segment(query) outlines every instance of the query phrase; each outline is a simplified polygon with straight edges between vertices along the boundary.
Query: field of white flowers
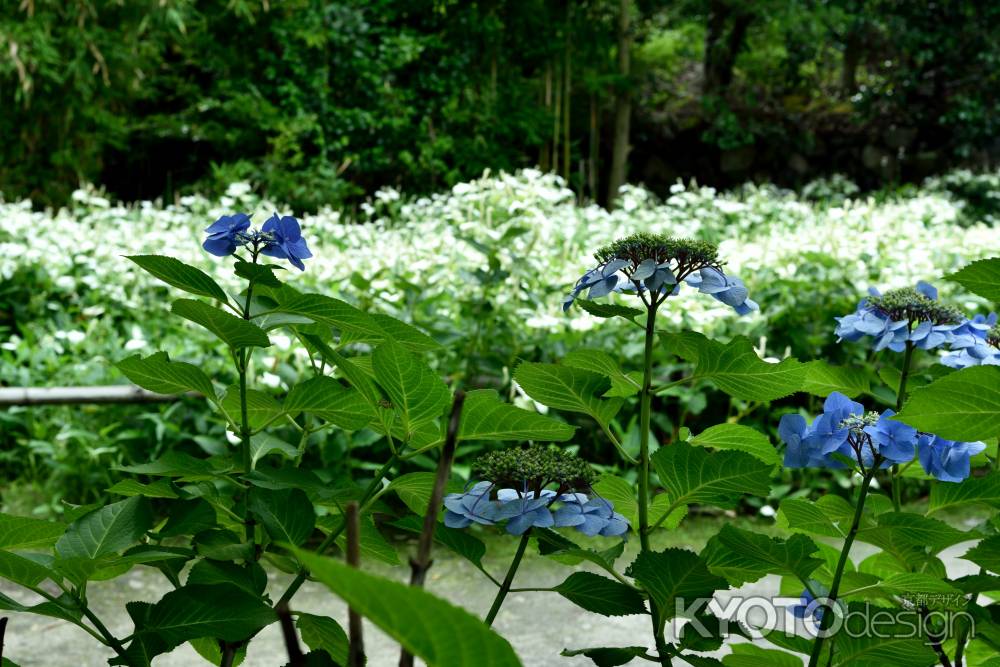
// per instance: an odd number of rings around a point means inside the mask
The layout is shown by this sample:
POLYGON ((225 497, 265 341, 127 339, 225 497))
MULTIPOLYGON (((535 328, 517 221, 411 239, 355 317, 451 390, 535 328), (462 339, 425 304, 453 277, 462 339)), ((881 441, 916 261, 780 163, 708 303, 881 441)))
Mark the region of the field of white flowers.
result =
MULTIPOLYGON (((639 229, 717 241, 729 271, 745 279, 762 310, 753 317, 738 322, 727 307, 685 290, 670 309, 672 318, 701 331, 725 330, 767 335, 767 321, 780 312, 818 307, 834 288, 843 299, 872 286, 891 287, 939 277, 969 261, 1000 252, 1000 233, 986 222, 969 223, 961 202, 935 189, 899 197, 834 198, 816 203, 777 188, 748 186, 733 192, 679 185, 662 201, 640 187, 629 187, 615 212, 578 204, 560 178, 529 169, 515 174, 488 175, 433 196, 410 200, 394 190, 382 190, 353 217, 328 209, 300 219, 315 256, 295 284, 411 319, 444 341, 466 338, 478 326, 471 310, 477 302, 489 301, 492 313, 525 345, 555 336, 593 343, 595 319, 575 309, 568 318, 560 310, 561 297, 590 263, 592 249, 639 229)), ((289 213, 278 203, 259 200, 246 184, 236 183, 219 202, 190 195, 171 205, 113 203, 92 188, 76 192, 73 206, 56 211, 34 211, 28 201, 0 203, 0 271, 15 326, 2 343, 2 375, 12 384, 100 383, 114 381, 109 362, 131 351, 149 351, 162 343, 182 356, 199 356, 200 332, 168 322, 168 292, 123 257, 132 254, 170 254, 212 272, 218 260, 201 250, 202 229, 225 212, 247 211, 259 222, 274 210, 289 213)))

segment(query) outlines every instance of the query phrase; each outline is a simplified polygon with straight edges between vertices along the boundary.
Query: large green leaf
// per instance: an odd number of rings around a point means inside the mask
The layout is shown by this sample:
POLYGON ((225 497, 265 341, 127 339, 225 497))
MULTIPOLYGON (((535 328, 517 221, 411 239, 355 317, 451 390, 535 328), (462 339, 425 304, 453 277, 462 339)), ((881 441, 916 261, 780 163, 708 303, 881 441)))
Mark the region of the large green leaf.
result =
POLYGON ((251 322, 238 317, 201 301, 189 299, 179 299, 173 302, 172 309, 174 313, 206 328, 229 346, 236 349, 248 347, 267 347, 271 344, 266 333, 259 327, 251 322))
POLYGON ((884 551, 892 555, 902 564, 908 567, 915 567, 926 561, 931 556, 950 546, 975 538, 975 535, 970 535, 943 522, 916 514, 897 512, 889 512, 879 516, 877 525, 863 528, 857 532, 857 540, 880 547, 884 551))
POLYGON ((742 451, 755 457, 768 464, 777 466, 781 464, 781 458, 767 436, 750 427, 729 423, 724 423, 710 427, 688 440, 690 444, 717 449, 742 451))
POLYGON ((213 298, 224 303, 228 301, 225 291, 209 276, 202 271, 186 264, 172 257, 153 255, 126 256, 127 258, 152 275, 171 286, 179 288, 192 294, 213 298))
POLYGON ((136 543, 152 525, 153 517, 149 501, 142 497, 132 497, 100 508, 87 514, 70 524, 55 545, 55 551, 60 558, 67 559, 81 558, 96 559, 104 555, 120 552, 136 543))
MULTIPOLYGON (((435 527, 434 539, 439 544, 445 547, 474 564, 479 569, 483 568, 482 560, 486 552, 486 546, 484 542, 467 531, 458 529, 447 528, 439 521, 435 527)), ((423 529, 423 517, 414 514, 410 514, 392 523, 391 526, 419 534, 423 529)))
POLYGON ((139 618, 133 617, 136 622, 136 634, 133 641, 155 646, 155 650, 146 652, 155 654, 166 652, 187 641, 204 637, 210 637, 232 642, 244 640, 261 628, 277 620, 274 610, 258 597, 230 583, 208 585, 200 584, 187 585, 169 592, 155 604, 144 607, 139 618))
POLYGON ((985 538, 967 552, 961 558, 972 562, 989 571, 1000 574, 1000 535, 985 538))
POLYGON ((293 416, 301 412, 306 412, 346 430, 357 430, 367 425, 375 416, 370 404, 359 391, 345 386, 335 378, 320 376, 295 385, 289 392, 284 402, 284 408, 287 413, 293 416))
POLYGON ((573 436, 575 428, 557 420, 523 409, 502 401, 495 390, 475 390, 467 393, 463 408, 458 435, 459 440, 486 440, 493 441, 514 440, 518 441, 527 440, 546 442, 557 442, 567 440, 573 436))
MULTIPOLYGON (((408 508, 415 514, 423 516, 427 511, 436 476, 434 472, 414 472, 402 475, 394 479, 389 485, 387 490, 394 491, 408 508)), ((462 492, 462 485, 455 481, 449 481, 445 489, 447 493, 462 492)))
POLYGON ((616 304, 612 304, 593 301, 579 298, 574 301, 577 305, 593 316, 605 319, 616 317, 621 317, 630 321, 634 321, 634 318, 644 315, 644 311, 638 309, 616 304))
POLYGON ((116 366, 131 382, 147 390, 164 394, 179 394, 191 391, 199 393, 213 400, 215 399, 215 392, 211 380, 199 367, 183 362, 171 361, 165 352, 158 352, 144 358, 137 354, 118 362, 116 366))
POLYGON ((536 538, 540 554, 551 558, 566 565, 575 566, 582 562, 587 561, 592 563, 603 569, 613 576, 618 575, 613 563, 624 553, 625 540, 613 542, 612 546, 602 551, 583 548, 554 530, 542 528, 534 528, 532 534, 536 538))
POLYGON ((643 597, 637 590, 618 581, 589 572, 574 572, 564 581, 552 589, 585 610, 606 616, 617 616, 647 613, 643 597))
POLYGON ((338 664, 347 665, 349 646, 348 637, 341 626, 334 619, 324 616, 300 613, 296 620, 296 625, 300 632, 304 643, 313 651, 320 650, 324 651, 338 664))
POLYGON ((869 376, 864 369, 831 365, 821 360, 805 363, 806 369, 805 379, 801 390, 814 395, 824 397, 834 392, 839 392, 852 398, 867 393, 871 390, 869 376))
POLYGON ((745 453, 734 451, 722 451, 711 453, 702 448, 681 442, 658 449, 652 458, 656 472, 672 503, 676 505, 707 504, 731 509, 744 494, 767 496, 770 491, 770 476, 772 467, 745 453))
POLYGON ((341 597, 357 612, 366 617, 413 654, 434 667, 466 667, 474 664, 480 667, 517 667, 521 664, 509 643, 466 611, 440 599, 421 589, 411 587, 352 568, 334 559, 317 556, 302 550, 296 550, 297 556, 315 578, 341 597))
POLYGON ((773 649, 765 649, 748 643, 732 644, 732 653, 722 658, 722 664, 726 667, 802 667, 802 659, 798 656, 773 649))
MULTIPOLYGON (((256 431, 280 418, 283 413, 281 404, 269 394, 258 390, 248 389, 246 395, 248 425, 252 431, 256 431)), ((239 386, 233 385, 226 390, 221 402, 223 409, 239 424, 242 416, 239 386)))
POLYGON ((0 578, 28 587, 34 587, 50 577, 57 580, 62 579, 46 567, 29 558, 5 551, 0 551, 0 578))
POLYGON ((813 555, 818 551, 817 545, 805 535, 796 534, 786 540, 736 528, 727 524, 709 543, 703 555, 711 572, 724 576, 732 584, 738 586, 748 582, 756 581, 768 574, 791 575, 803 580, 808 579, 811 573, 824 563, 813 555))
POLYGON ((601 395, 611 388, 611 382, 607 377, 589 370, 562 365, 531 362, 523 362, 516 369, 514 379, 523 390, 533 399, 553 409, 583 413, 592 417, 600 424, 606 426, 619 410, 623 402, 622 398, 601 399, 601 395))
POLYGON ((221 584, 231 584, 253 595, 262 595, 267 587, 267 575, 261 564, 254 562, 243 564, 231 562, 203 559, 197 561, 190 569, 186 581, 187 585, 200 584, 208 585, 221 584))
POLYGON ((254 488, 250 495, 249 510, 258 518, 273 540, 296 545, 302 544, 312 533, 316 525, 316 514, 312 503, 306 493, 300 489, 292 489, 274 490, 262 488, 254 488))
MULTIPOLYGON (((599 495, 612 503, 615 511, 623 515, 628 521, 633 529, 638 525, 638 509, 637 494, 634 486, 624 479, 611 475, 602 475, 593 486, 594 491, 599 495)), ((649 513, 650 524, 654 525, 660 522, 664 512, 669 509, 670 502, 666 494, 661 494, 654 497, 650 504, 649 513)), ((681 505, 669 510, 672 514, 662 520, 661 526, 669 530, 675 530, 687 513, 687 505, 681 505)))
POLYGON ((906 623, 893 624, 894 610, 851 603, 843 628, 833 636, 832 641, 834 648, 832 665, 838 667, 878 667, 897 665, 904 667, 925 667, 937 663, 937 657, 922 635, 914 633, 912 624, 906 623), (872 632, 877 627, 879 632, 872 632))
POLYGON ((365 342, 370 344, 379 343, 386 339, 386 335, 381 326, 368 314, 341 300, 317 294, 302 294, 288 288, 273 292, 278 304, 277 309, 281 312, 307 317, 315 322, 329 326, 350 337, 352 341, 365 342))
POLYGON ((0 513, 0 549, 19 550, 28 550, 47 549, 53 545, 66 529, 64 524, 55 522, 0 513))
POLYGON ((175 477, 190 481, 210 480, 232 469, 231 464, 225 464, 218 460, 202 459, 177 451, 169 451, 161 457, 149 463, 118 467, 121 471, 152 476, 175 477))
POLYGON ((108 493, 127 497, 136 496, 144 496, 148 498, 158 498, 175 499, 181 497, 169 479, 160 479, 148 484, 144 484, 134 479, 123 479, 107 489, 108 493))
POLYGON ((713 343, 710 349, 699 354, 693 378, 709 381, 719 389, 736 398, 755 401, 768 401, 783 397, 801 390, 806 378, 806 365, 792 358, 786 359, 778 363, 767 363, 760 358, 747 338, 739 337, 724 345, 713 343))
POLYGON ((392 340, 386 340, 375 348, 373 355, 373 367, 376 379, 388 396, 404 430, 411 434, 416 427, 434 420, 441 416, 451 399, 449 390, 439 376, 414 354, 392 340))
POLYGON ((993 440, 1000 434, 1000 366, 977 366, 963 369, 940 378, 925 387, 914 390, 900 413, 894 418, 922 431, 933 433, 944 439, 966 441, 993 440))
POLYGON ((598 647, 583 649, 564 649, 560 655, 566 657, 584 656, 588 658, 598 667, 617 667, 632 662, 635 658, 646 654, 648 649, 644 646, 632 646, 630 647, 598 647))
POLYGON ((212 505, 207 501, 201 498, 189 500, 179 500, 170 504, 168 520, 164 526, 157 531, 159 537, 175 537, 183 535, 193 535, 205 530, 214 528, 218 520, 216 512, 212 505))
POLYGON ((625 397, 637 394, 641 390, 642 375, 638 373, 629 374, 622 371, 612 356, 601 350, 584 348, 569 352, 561 361, 564 365, 588 370, 606 376, 611 382, 611 388, 604 396, 621 396, 625 397))
POLYGON ((928 509, 928 513, 974 505, 980 505, 995 509, 1000 509, 1000 472, 995 471, 983 477, 970 477, 961 483, 939 482, 932 483, 928 509))
POLYGON ((692 605, 696 600, 712 598, 716 590, 725 590, 729 588, 727 581, 709 571, 707 564, 699 555, 685 549, 671 548, 661 552, 641 552, 626 571, 627 575, 636 579, 647 592, 660 611, 659 618, 661 624, 675 617, 677 612, 677 602, 683 608, 692 605))
MULTIPOLYGON (((395 318, 379 313, 368 313, 368 315, 381 331, 383 335, 383 340, 388 339, 393 340, 412 352, 420 353, 438 350, 442 347, 439 343, 429 336, 412 326, 395 318)), ((343 330, 341 338, 341 344, 347 344, 356 340, 367 343, 366 336, 358 335, 356 338, 354 330, 343 330)))
POLYGON ((1000 258, 991 258, 977 261, 970 264, 955 273, 948 275, 946 279, 957 282, 970 291, 994 303, 1000 303, 1000 258))

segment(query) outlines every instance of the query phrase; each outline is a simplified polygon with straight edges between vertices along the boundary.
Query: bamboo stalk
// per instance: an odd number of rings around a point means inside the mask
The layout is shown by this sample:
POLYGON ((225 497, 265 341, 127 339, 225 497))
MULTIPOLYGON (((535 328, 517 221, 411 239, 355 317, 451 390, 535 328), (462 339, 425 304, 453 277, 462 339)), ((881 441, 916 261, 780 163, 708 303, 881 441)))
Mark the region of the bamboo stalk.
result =
POLYGON ((97 404, 175 402, 183 396, 201 396, 193 391, 183 395, 168 395, 151 392, 133 385, 115 385, 109 386, 61 387, 0 387, 0 406, 58 405, 63 404, 97 404))
MULTIPOLYGON (((355 500, 346 505, 345 509, 346 527, 346 553, 348 565, 355 568, 360 567, 360 528, 359 505, 355 500)), ((348 667, 363 667, 366 663, 363 639, 363 631, 361 615, 352 608, 348 608, 349 642, 348 667)))

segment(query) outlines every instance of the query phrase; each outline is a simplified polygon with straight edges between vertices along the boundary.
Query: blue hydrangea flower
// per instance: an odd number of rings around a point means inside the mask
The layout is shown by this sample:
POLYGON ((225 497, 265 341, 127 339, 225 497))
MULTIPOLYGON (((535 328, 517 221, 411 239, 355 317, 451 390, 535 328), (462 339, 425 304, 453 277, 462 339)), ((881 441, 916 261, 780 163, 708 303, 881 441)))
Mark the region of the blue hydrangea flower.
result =
POLYGON ((234 254, 237 247, 245 243, 246 233, 251 223, 250 219, 245 213, 237 213, 230 216, 224 215, 204 230, 209 234, 203 243, 203 248, 212 255, 223 257, 234 254))
POLYGON ((932 434, 920 434, 918 441, 918 456, 921 464, 926 473, 941 481, 950 482, 960 482, 969 477, 971 470, 970 458, 986 449, 986 444, 979 442, 959 442, 946 440, 932 434))
POLYGON ((586 535, 618 536, 623 535, 628 531, 629 525, 626 518, 613 510, 613 504, 606 499, 597 497, 589 499, 583 494, 566 494, 560 497, 563 502, 562 506, 554 512, 555 527, 573 527, 586 535))
POLYGON ((302 260, 313 257, 302 235, 299 223, 296 218, 289 216, 280 217, 275 213, 264 224, 261 229, 268 237, 268 242, 261 251, 264 255, 288 260, 294 266, 300 270, 304 270, 305 266, 302 260))
POLYGON ((908 343, 917 348, 928 350, 937 348, 950 343, 954 340, 955 332, 962 322, 961 314, 955 309, 938 303, 938 291, 925 281, 919 281, 915 288, 892 289, 884 294, 873 288, 869 289, 869 296, 860 302, 855 312, 843 317, 835 318, 838 323, 835 332, 840 340, 855 342, 869 336, 875 340, 874 350, 879 351, 887 348, 896 352, 904 351, 908 343))
POLYGON ((877 424, 867 426, 863 429, 870 437, 875 450, 890 463, 904 464, 912 461, 916 453, 917 437, 918 433, 916 429, 901 422, 890 419, 895 413, 892 409, 887 409, 880 415, 877 424))
POLYGON ((445 526, 452 528, 464 528, 474 523, 491 525, 498 521, 498 505, 490 500, 490 494, 493 484, 488 481, 477 483, 469 492, 448 494, 443 501, 446 509, 444 520, 445 526))
POLYGON ((953 333, 953 339, 950 343, 950 353, 941 358, 941 363, 947 366, 958 369, 981 365, 1000 365, 1000 332, 997 328, 997 313, 992 313, 988 316, 978 315, 962 323, 953 333))
POLYGON ((779 437, 787 444, 784 465, 791 468, 813 467, 844 468, 846 464, 833 455, 838 454, 860 462, 866 467, 873 465, 877 454, 881 457, 880 466, 887 467, 894 463, 905 463, 913 460, 917 439, 916 429, 890 419, 895 413, 889 409, 881 414, 865 411, 863 406, 838 392, 833 392, 826 399, 823 412, 809 425, 803 416, 796 414, 783 415, 779 423, 779 437))
POLYGON ((544 490, 536 497, 534 491, 528 491, 520 493, 512 489, 503 489, 498 492, 498 500, 501 504, 498 513, 498 520, 508 520, 505 529, 511 535, 521 535, 532 527, 552 527, 555 521, 548 506, 555 500, 556 493, 550 490, 544 490))
POLYGON ((700 269, 698 273, 693 273, 685 278, 685 282, 694 287, 698 288, 699 292, 710 295, 717 300, 733 308, 740 315, 745 315, 759 309, 759 305, 748 297, 749 292, 741 279, 726 275, 718 269, 713 267, 705 267, 700 269))

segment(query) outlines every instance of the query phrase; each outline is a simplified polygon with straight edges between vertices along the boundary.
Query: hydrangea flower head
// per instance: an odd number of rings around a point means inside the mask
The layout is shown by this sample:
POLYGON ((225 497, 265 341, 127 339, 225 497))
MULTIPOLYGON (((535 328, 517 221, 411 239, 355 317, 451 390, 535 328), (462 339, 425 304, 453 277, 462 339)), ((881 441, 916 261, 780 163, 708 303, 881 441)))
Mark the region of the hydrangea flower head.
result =
POLYGON ((838 392, 833 392, 826 399, 823 412, 809 425, 803 416, 796 414, 783 415, 779 424, 779 436, 787 445, 784 463, 786 467, 816 467, 839 468, 846 467, 840 457, 846 457, 857 462, 860 468, 869 468, 877 463, 881 468, 896 463, 904 463, 913 460, 918 435, 916 429, 890 419, 895 413, 888 409, 882 414, 865 410, 863 406, 838 392))
POLYGON ((598 265, 584 273, 562 304, 565 311, 585 290, 589 299, 599 298, 614 292, 634 292, 644 299, 647 293, 658 299, 677 293, 681 282, 685 282, 735 309, 741 315, 758 309, 757 304, 748 298, 748 292, 743 282, 737 278, 726 275, 722 270, 716 246, 710 242, 645 233, 637 233, 614 242, 598 250, 595 255, 598 265))
POLYGON ((971 470, 971 457, 985 450, 986 444, 979 442, 959 442, 947 440, 932 434, 921 434, 917 443, 919 460, 926 473, 941 481, 950 482, 960 482, 969 477, 971 470))
POLYGON ((473 467, 486 481, 478 482, 468 493, 450 494, 445 498, 445 523, 448 527, 463 528, 475 523, 490 525, 505 522, 504 528, 510 535, 522 535, 532 527, 573 527, 588 535, 620 536, 627 532, 629 525, 625 517, 613 511, 613 505, 607 500, 582 493, 579 489, 589 489, 597 474, 583 459, 553 447, 535 446, 524 449, 510 449, 489 453, 477 459, 473 467))
POLYGON ((261 230, 267 237, 267 242, 261 252, 268 256, 287 260, 294 266, 300 270, 304 270, 304 264, 302 260, 311 258, 312 254, 308 248, 305 240, 302 236, 298 220, 291 216, 279 217, 276 212, 264 224, 261 230))
POLYGON ((243 245, 248 237, 246 233, 251 223, 250 219, 244 212, 222 216, 208 227, 205 230, 208 235, 203 244, 203 248, 212 255, 222 257, 234 254, 237 247, 243 245))
POLYGON ((840 340, 855 342, 867 336, 874 338, 876 351, 888 348, 896 352, 903 351, 908 343, 922 349, 934 349, 952 341, 956 330, 963 322, 962 313, 958 309, 939 303, 937 289, 922 280, 916 287, 891 290, 883 294, 874 288, 870 289, 870 296, 860 302, 855 312, 846 316, 837 318, 838 323, 836 333, 840 340))
POLYGON ((973 318, 965 321, 962 325, 955 330, 950 346, 951 351, 941 359, 941 363, 952 368, 962 368, 981 365, 1000 365, 1000 327, 997 323, 997 314, 992 312, 989 316, 977 315, 973 318))

